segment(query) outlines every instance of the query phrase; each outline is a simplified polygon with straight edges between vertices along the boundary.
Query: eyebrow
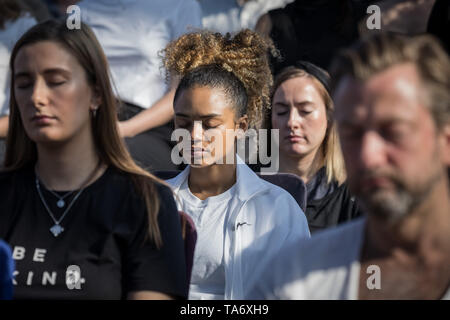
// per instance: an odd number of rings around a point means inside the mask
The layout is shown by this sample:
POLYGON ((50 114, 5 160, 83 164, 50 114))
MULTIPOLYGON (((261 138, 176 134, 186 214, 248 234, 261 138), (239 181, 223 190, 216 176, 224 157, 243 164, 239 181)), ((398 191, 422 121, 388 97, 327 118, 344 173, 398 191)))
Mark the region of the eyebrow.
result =
MULTIPOLYGON (((297 107, 301 107, 309 105, 313 105, 315 104, 311 101, 305 100, 307 101, 303 101, 295 103, 296 108, 297 107)), ((283 102, 275 102, 274 105, 279 105, 283 107, 289 107, 289 105, 283 102)))
MULTIPOLYGON (((60 68, 51 68, 49 69, 45 69, 44 71, 44 75, 58 74, 60 73, 66 76, 70 74, 70 73, 68 70, 60 68)), ((14 76, 15 78, 22 77, 22 76, 29 77, 30 76, 30 72, 24 71, 18 71, 20 72, 16 72, 14 76)))
MULTIPOLYGON (((222 116, 221 114, 217 114, 213 113, 213 114, 204 115, 200 116, 197 117, 201 119, 206 119, 218 117, 222 116)), ((176 113, 175 115, 178 117, 191 118, 191 116, 183 113, 176 113)))

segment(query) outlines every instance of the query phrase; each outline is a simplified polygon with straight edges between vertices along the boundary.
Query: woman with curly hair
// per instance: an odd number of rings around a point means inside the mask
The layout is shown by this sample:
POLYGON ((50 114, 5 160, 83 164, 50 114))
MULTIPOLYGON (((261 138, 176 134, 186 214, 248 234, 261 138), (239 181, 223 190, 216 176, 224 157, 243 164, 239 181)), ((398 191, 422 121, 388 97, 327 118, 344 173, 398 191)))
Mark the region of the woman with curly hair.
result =
POLYGON ((261 125, 264 112, 270 101, 269 90, 272 80, 266 50, 275 50, 271 44, 250 30, 243 30, 233 37, 205 31, 187 34, 168 45, 164 52, 164 62, 169 75, 180 79, 174 98, 175 127, 188 133, 190 150, 182 149, 182 156, 190 165, 175 178, 168 180, 178 198, 178 207, 193 218, 198 234, 189 294, 189 299, 243 299, 247 288, 256 280, 255 271, 291 240, 309 237, 309 231, 304 213, 288 192, 259 178, 236 154, 236 138, 230 139, 226 132, 245 131, 249 126, 257 128, 261 125), (224 142, 221 149, 215 147, 220 139, 224 142))

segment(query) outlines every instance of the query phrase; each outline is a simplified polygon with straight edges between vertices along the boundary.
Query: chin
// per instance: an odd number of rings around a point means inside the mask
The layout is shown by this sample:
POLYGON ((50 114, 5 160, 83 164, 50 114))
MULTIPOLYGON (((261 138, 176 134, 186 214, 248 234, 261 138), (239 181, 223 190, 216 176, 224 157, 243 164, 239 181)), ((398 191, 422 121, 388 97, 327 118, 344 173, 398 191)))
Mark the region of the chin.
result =
POLYGON ((383 220, 392 225, 398 223, 408 216, 409 213, 414 206, 415 200, 411 194, 405 191, 379 190, 363 196, 362 203, 365 208, 372 214, 378 218, 383 220))
POLYGON ((289 156, 292 157, 300 157, 304 156, 309 152, 303 146, 299 146, 293 145, 291 147, 285 148, 284 153, 289 156))
POLYGON ((68 139, 65 137, 60 133, 53 130, 49 128, 44 128, 42 129, 32 130, 28 135, 30 139, 34 142, 38 144, 43 143, 41 144, 50 143, 59 143, 64 141, 68 139))

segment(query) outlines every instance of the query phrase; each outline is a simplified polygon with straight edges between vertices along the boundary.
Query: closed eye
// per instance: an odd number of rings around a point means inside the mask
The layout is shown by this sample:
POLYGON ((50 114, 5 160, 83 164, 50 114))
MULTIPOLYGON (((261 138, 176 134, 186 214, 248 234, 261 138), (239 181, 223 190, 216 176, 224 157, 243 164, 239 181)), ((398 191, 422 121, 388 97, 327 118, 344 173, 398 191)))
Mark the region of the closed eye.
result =
POLYGON ((53 86, 58 86, 62 85, 66 83, 66 81, 53 81, 48 83, 50 84, 48 85, 53 86))

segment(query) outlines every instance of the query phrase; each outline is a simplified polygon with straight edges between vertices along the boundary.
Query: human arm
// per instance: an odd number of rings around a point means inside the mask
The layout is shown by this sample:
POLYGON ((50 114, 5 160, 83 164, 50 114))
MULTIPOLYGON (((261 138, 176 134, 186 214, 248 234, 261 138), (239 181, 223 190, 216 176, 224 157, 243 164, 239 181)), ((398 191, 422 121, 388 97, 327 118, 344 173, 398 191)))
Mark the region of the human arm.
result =
POLYGON ((9 116, 1 116, 0 119, 0 139, 5 139, 8 131, 9 123, 8 125, 9 120, 9 116))
POLYGON ((119 132, 122 137, 132 137, 138 134, 151 129, 162 125, 166 123, 172 119, 174 114, 173 107, 173 100, 175 93, 175 88, 170 89, 163 97, 158 100, 149 108, 141 112, 135 116, 127 120, 119 122, 119 132))
POLYGON ((173 298, 166 294, 160 292, 150 291, 139 291, 135 292, 129 292, 128 295, 127 299, 130 300, 173 300, 173 298))

